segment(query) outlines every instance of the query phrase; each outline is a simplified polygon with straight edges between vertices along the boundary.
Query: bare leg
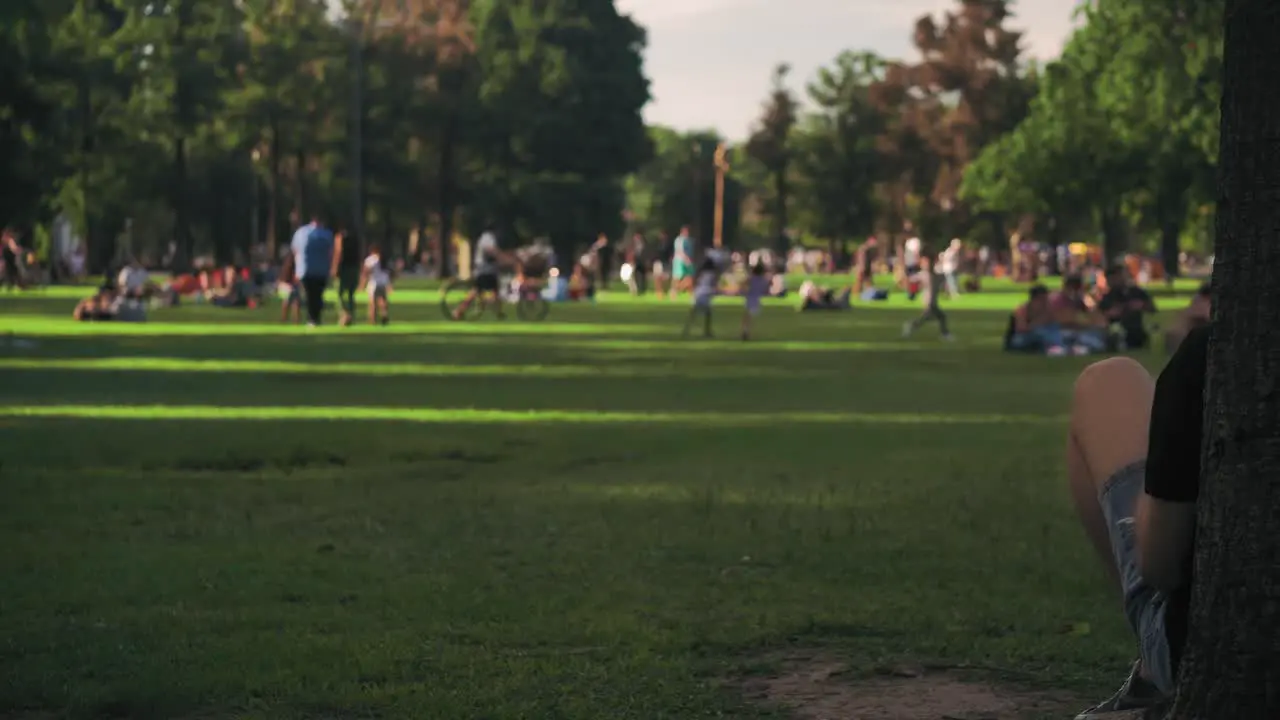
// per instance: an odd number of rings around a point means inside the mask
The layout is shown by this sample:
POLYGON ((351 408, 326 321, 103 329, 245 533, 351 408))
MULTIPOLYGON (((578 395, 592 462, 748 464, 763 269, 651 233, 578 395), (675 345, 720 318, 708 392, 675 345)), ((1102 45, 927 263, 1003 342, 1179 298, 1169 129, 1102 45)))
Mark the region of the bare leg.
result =
POLYGON ((1111 358, 1085 368, 1075 384, 1066 459, 1071 494, 1086 534, 1098 553, 1115 589, 1120 587, 1119 574, 1112 551, 1109 531, 1099 502, 1099 495, 1112 476, 1118 471, 1146 457, 1154 382, 1143 366, 1128 358, 1111 358))
POLYGON ((692 328, 698 317, 700 311, 698 307, 695 307, 691 309, 681 334, 682 338, 687 338, 689 335, 692 328))

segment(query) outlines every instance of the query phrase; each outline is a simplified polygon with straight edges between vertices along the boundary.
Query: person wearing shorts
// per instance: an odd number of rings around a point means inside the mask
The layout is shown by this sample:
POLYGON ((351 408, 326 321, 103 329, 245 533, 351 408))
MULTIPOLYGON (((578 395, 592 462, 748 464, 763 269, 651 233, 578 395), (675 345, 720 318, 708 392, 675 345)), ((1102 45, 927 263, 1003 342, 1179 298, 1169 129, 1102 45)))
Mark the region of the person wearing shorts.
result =
POLYGON ((1120 594, 1122 609, 1135 636, 1138 659, 1116 695, 1078 715, 1076 720, 1093 720, 1165 703, 1173 696, 1179 663, 1186 640, 1194 546, 1195 504, 1198 498, 1204 388, 1210 327, 1192 330, 1154 383, 1144 367, 1130 358, 1113 358, 1092 365, 1083 372, 1075 384, 1067 457, 1070 491, 1086 532, 1120 594))
POLYGON ((474 287, 468 295, 455 311, 455 318, 461 318, 472 302, 485 302, 489 297, 495 305, 497 317, 503 318, 501 295, 499 291, 499 277, 500 263, 505 256, 499 247, 495 232, 491 226, 481 234, 476 243, 473 267, 474 287))
POLYGON ((375 245, 370 248, 370 253, 363 263, 362 278, 367 292, 369 304, 369 324, 381 324, 385 326, 389 324, 389 302, 388 293, 391 283, 391 276, 384 263, 378 247, 375 245))

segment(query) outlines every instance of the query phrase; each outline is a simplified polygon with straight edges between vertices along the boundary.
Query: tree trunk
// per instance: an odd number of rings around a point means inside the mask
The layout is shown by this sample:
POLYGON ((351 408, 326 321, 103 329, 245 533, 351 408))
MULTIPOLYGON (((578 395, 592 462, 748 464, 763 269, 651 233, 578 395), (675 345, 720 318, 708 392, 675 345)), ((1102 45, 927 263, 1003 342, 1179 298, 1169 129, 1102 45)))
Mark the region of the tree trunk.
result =
MULTIPOLYGON (((296 191, 295 206, 300 223, 309 220, 312 215, 318 214, 318 209, 309 202, 307 176, 307 155, 305 150, 299 149, 295 152, 296 174, 296 191)), ((333 221, 329 218, 321 218, 328 223, 333 221)))
POLYGON ((277 239, 280 235, 280 204, 282 183, 281 160, 280 156, 281 150, 280 133, 278 123, 273 116, 270 126, 270 166, 271 184, 268 205, 267 234, 266 241, 267 255, 274 261, 278 259, 277 248, 277 239))
POLYGON ((456 174, 454 166, 454 154, 457 137, 458 120, 456 107, 451 106, 447 109, 441 128, 438 164, 438 205, 440 221, 439 226, 439 251, 437 260, 441 279, 450 277, 449 257, 454 233, 455 195, 456 174))
POLYGON ((774 215, 774 226, 773 231, 774 237, 780 237, 785 233, 788 225, 788 211, 787 202, 789 191, 786 174, 787 170, 785 164, 775 172, 775 182, 776 203, 774 215))
POLYGON ((1116 262, 1127 250, 1127 244, 1123 226, 1124 222, 1119 207, 1107 207, 1100 212, 1100 222, 1103 235, 1103 266, 1109 266, 1116 262))
POLYGON ((1189 631, 1172 718, 1176 720, 1238 720, 1280 717, 1280 684, 1275 679, 1280 660, 1280 448, 1280 396, 1276 396, 1280 370, 1280 285, 1274 281, 1280 266, 1280 244, 1275 235, 1280 222, 1280 99, 1274 91, 1274 78, 1280 75, 1280 15, 1269 1, 1234 0, 1227 3, 1216 251, 1213 282, 1215 330, 1210 344, 1206 399, 1205 436, 1189 631))
POLYGON ((175 238, 177 252, 173 262, 174 270, 180 272, 190 269, 194 254, 193 241, 190 224, 187 193, 187 165, 186 138, 179 133, 174 145, 174 183, 172 200, 175 219, 175 238))
POLYGON ((1165 272, 1166 283, 1171 286, 1180 273, 1179 266, 1179 257, 1180 253, 1179 244, 1181 229, 1180 223, 1167 221, 1161 224, 1161 257, 1165 272))

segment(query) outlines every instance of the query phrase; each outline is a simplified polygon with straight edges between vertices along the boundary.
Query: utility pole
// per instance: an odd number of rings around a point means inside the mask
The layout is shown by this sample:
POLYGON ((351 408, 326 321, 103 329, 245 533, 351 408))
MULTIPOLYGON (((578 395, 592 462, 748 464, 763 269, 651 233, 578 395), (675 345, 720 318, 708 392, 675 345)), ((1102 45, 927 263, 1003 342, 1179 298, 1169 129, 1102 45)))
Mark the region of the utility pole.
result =
POLYGON ((730 168, 727 158, 727 148, 722 141, 717 147, 714 154, 715 180, 715 194, 713 246, 718 249, 723 245, 723 228, 725 177, 730 168))

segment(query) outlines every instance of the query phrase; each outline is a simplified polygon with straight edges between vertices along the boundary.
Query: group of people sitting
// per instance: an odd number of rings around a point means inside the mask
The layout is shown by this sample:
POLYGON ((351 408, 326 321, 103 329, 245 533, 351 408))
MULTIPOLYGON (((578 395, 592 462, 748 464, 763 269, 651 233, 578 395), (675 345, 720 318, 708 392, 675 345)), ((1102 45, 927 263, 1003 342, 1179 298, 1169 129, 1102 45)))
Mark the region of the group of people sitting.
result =
MULTIPOLYGON (((1003 346, 1007 351, 1058 356, 1071 354, 1078 355, 1148 348, 1151 343, 1151 333, 1147 326, 1147 318, 1157 312, 1152 296, 1131 281, 1125 267, 1110 268, 1093 292, 1088 292, 1080 275, 1065 275, 1061 290, 1053 293, 1039 283, 1030 289, 1027 300, 1010 315, 1003 346)), ((1168 331, 1165 343, 1172 349, 1194 327, 1208 322, 1208 289, 1207 285, 1200 289, 1196 299, 1168 331)))

